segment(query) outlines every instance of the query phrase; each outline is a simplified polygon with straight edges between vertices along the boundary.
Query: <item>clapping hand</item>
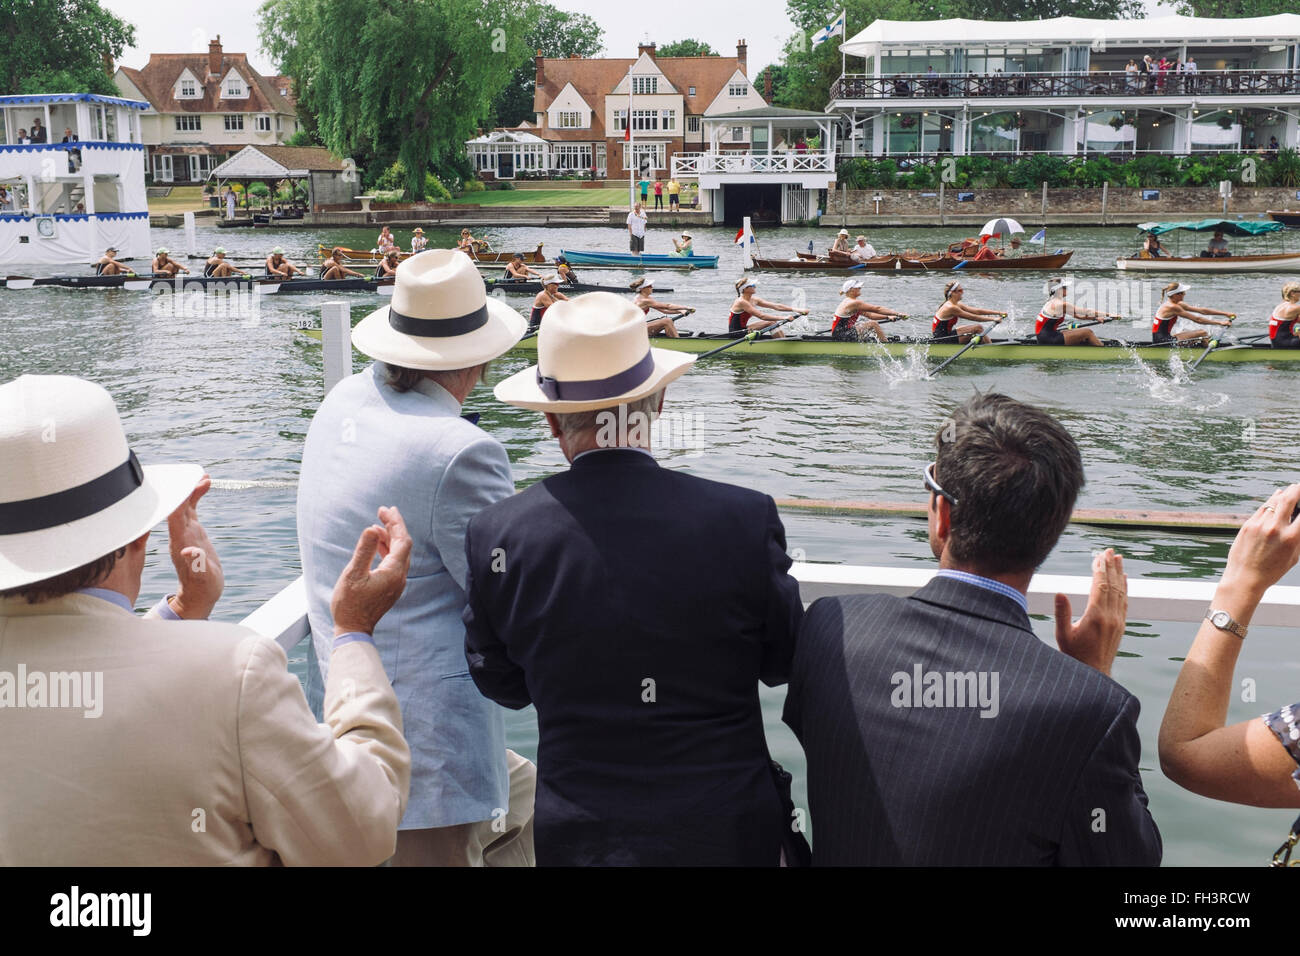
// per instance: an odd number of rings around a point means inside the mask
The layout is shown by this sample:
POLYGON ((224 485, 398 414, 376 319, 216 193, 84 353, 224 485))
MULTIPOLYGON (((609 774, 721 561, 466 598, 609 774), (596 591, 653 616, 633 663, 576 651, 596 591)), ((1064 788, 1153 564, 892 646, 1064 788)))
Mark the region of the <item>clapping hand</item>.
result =
POLYGON ((178 579, 177 594, 169 601, 173 612, 183 619, 200 620, 207 619, 224 590, 224 574, 219 557, 197 515, 197 503, 211 487, 211 478, 205 474, 189 497, 168 518, 169 551, 178 579))
POLYGON ((1127 613, 1127 580, 1123 570, 1122 557, 1109 548, 1094 557, 1092 581, 1088 603, 1078 623, 1072 623, 1070 602, 1065 594, 1057 594, 1055 600, 1056 636, 1058 647, 1063 652, 1108 676, 1124 632, 1127 613))
POLYGON ((1230 591, 1250 602, 1252 611, 1267 589, 1278 582, 1300 559, 1300 523, 1291 521, 1292 514, 1300 503, 1300 484, 1293 484, 1283 489, 1279 489, 1244 523, 1231 547, 1219 589, 1223 591, 1230 591))
POLYGON ((331 599, 331 612, 335 626, 335 636, 357 632, 372 634, 377 623, 393 606, 403 593, 410 564, 412 541, 397 507, 381 507, 377 513, 383 525, 372 525, 362 532, 352 557, 337 581, 331 599), (377 567, 370 569, 377 552, 381 559, 377 567))

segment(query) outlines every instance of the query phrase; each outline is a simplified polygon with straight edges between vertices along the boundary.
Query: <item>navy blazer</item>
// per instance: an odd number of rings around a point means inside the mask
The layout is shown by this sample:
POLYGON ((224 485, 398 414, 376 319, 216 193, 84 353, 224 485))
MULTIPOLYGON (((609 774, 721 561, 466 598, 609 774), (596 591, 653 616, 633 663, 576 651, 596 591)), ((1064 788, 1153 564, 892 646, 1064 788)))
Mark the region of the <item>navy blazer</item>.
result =
POLYGON ((1161 837, 1148 811, 1139 773, 1138 700, 1118 683, 1042 642, 1032 631, 1027 615, 1013 599, 962 581, 937 577, 908 598, 880 595, 826 598, 810 606, 801 629, 784 718, 805 746, 815 865, 1157 865, 1161 858, 1161 837), (986 707, 970 700, 970 681, 947 674, 985 676, 986 707), (942 692, 929 673, 942 674, 942 692))
POLYGON ((486 508, 470 521, 466 538, 469 569, 465 648, 473 679, 484 695, 510 708, 536 705, 539 731, 535 843, 538 865, 776 865, 785 821, 771 776, 757 685, 786 682, 802 608, 785 549, 784 530, 770 496, 662 468, 647 453, 611 448, 582 456, 567 470, 486 508))

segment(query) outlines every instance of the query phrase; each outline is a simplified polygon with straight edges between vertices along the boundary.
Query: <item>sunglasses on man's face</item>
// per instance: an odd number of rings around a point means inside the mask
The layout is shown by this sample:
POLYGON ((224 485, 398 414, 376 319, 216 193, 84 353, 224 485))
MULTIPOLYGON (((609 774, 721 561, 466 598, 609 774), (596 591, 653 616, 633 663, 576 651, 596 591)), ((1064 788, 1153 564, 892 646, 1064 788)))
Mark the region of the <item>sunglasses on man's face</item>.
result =
POLYGON ((958 499, 946 491, 936 482, 933 472, 936 463, 930 462, 923 470, 923 478, 925 487, 934 494, 941 496, 954 506, 958 504, 958 499))

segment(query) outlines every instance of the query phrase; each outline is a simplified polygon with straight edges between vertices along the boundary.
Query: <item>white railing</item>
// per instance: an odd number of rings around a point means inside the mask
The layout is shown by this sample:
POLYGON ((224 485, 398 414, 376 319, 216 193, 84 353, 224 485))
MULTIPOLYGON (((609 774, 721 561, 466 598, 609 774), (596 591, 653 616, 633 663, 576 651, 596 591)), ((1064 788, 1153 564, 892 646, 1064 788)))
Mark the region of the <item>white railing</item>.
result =
POLYGON ((813 152, 794 151, 773 153, 734 152, 708 152, 676 154, 673 158, 672 169, 674 176, 697 176, 703 174, 747 173, 773 173, 834 172, 835 155, 819 151, 813 152))

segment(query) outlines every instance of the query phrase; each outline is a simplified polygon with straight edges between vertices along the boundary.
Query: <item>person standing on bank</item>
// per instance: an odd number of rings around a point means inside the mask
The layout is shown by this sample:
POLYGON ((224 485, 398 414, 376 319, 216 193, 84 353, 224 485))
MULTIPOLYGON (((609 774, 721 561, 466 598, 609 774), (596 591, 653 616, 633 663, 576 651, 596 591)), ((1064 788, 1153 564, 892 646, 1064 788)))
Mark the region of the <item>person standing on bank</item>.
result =
POLYGON ((504 711, 475 691, 463 658, 466 572, 464 545, 466 523, 482 508, 515 493, 509 462, 503 445, 461 415, 462 404, 485 373, 488 363, 508 350, 524 334, 524 317, 488 295, 470 257, 456 250, 428 250, 399 264, 391 304, 365 317, 352 331, 352 344, 375 363, 333 387, 314 416, 304 445, 297 509, 299 542, 314 642, 308 654, 306 681, 309 701, 317 703, 321 679, 331 679, 321 627, 328 610, 328 582, 345 560, 350 529, 379 502, 397 503, 406 517, 414 542, 410 584, 375 633, 374 639, 401 706, 412 757, 411 798, 398 835, 393 865, 531 865, 534 767, 505 747, 504 711))
POLYGON ((780 519, 770 496, 660 467, 650 451, 651 421, 663 408, 665 388, 688 370, 695 356, 650 347, 640 311, 614 294, 597 292, 551 306, 538 338, 538 364, 498 383, 495 397, 508 404, 541 412, 571 467, 485 509, 471 520, 465 542, 469 565, 465 650, 474 682, 486 696, 510 708, 536 707, 539 731, 536 840, 538 865, 778 865, 791 822, 778 791, 764 736, 757 686, 784 683, 802 610, 780 519), (646 573, 670 561, 675 570, 672 590, 655 592, 646 573), (672 500, 672 515, 645 505, 672 500))
POLYGON ((646 230, 648 219, 644 212, 644 208, 642 202, 636 202, 627 218, 627 227, 630 239, 630 253, 640 253, 644 251, 646 230))
POLYGON ((0 389, 0 673, 100 675, 76 708, 4 708, 0 758, 10 771, 0 775, 0 861, 19 866, 163 866, 378 865, 391 855, 409 786, 409 755, 397 701, 369 634, 405 587, 411 542, 396 508, 359 515, 317 631, 331 664, 322 725, 313 718, 280 646, 243 626, 206 621, 224 590, 224 569, 196 511, 212 482, 196 464, 141 465, 127 440, 111 395, 97 384, 73 377, 24 375, 0 389), (136 615, 152 527, 164 521, 178 588, 141 618, 136 615))
POLYGON ((1108 548, 1095 557, 1089 603, 1077 624, 1064 594, 1055 598, 1057 652, 1034 635, 1026 599, 1031 579, 1066 527, 1085 476, 1078 448, 1060 423, 1045 412, 996 393, 984 393, 959 406, 938 432, 936 461, 924 468, 930 545, 940 567, 934 579, 908 597, 881 595, 822 598, 810 606, 800 633, 783 717, 805 749, 815 865, 993 866, 1158 865, 1163 847, 1139 777, 1138 700, 1109 676, 1125 628, 1127 586, 1121 558, 1108 548))

